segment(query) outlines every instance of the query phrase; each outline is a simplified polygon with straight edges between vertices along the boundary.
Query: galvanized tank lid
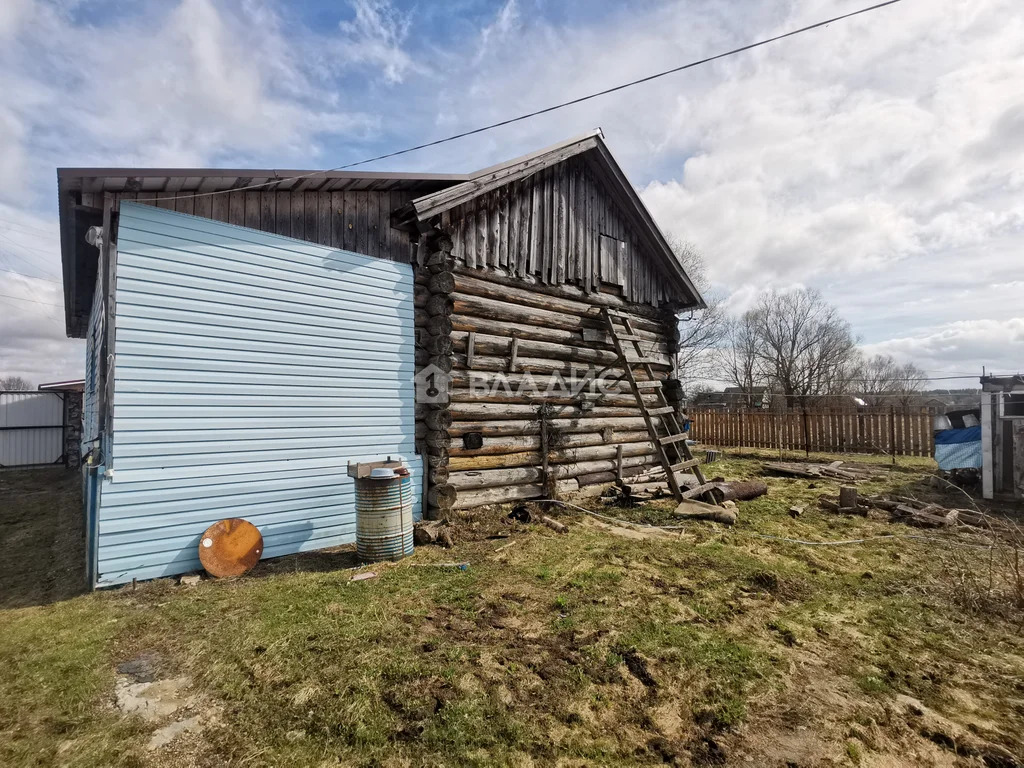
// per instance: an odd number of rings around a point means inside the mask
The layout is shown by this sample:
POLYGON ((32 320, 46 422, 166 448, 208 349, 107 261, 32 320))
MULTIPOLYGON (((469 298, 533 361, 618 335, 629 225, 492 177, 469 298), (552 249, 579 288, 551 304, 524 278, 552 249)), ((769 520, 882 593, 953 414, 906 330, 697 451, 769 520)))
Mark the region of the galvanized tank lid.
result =
POLYGON ((393 468, 387 467, 376 467, 371 470, 370 477, 372 479, 393 479, 397 476, 393 468))

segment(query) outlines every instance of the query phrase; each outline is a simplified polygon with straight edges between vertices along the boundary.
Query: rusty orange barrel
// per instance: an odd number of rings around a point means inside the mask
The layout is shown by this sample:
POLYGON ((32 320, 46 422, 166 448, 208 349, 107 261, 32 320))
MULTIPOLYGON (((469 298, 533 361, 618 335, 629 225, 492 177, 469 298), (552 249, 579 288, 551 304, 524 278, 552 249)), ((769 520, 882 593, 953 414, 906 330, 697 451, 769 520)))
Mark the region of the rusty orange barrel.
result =
POLYGON ((356 541, 358 554, 361 560, 369 562, 400 559, 413 553, 413 484, 411 475, 403 467, 397 471, 382 468, 374 470, 370 477, 355 479, 355 501, 357 520, 356 541))

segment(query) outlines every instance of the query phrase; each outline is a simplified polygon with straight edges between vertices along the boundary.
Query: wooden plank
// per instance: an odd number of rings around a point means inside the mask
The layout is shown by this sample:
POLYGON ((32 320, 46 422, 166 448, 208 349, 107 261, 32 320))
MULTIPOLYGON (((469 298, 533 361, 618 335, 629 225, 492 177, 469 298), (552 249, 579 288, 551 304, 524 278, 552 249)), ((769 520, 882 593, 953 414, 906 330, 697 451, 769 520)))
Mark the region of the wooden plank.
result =
POLYGON ((257 191, 248 191, 244 193, 245 201, 245 219, 244 226, 255 229, 260 229, 260 222, 261 208, 260 193, 257 191))
POLYGON ((529 230, 529 274, 539 276, 541 265, 541 233, 543 216, 542 207, 542 198, 543 200, 541 178, 534 176, 531 180, 530 219, 529 230))
POLYGON ((488 256, 487 265, 492 268, 499 267, 500 235, 500 218, 499 214, 500 202, 500 190, 490 193, 487 199, 488 216, 487 229, 487 252, 488 256))
POLYGON ((476 266, 480 268, 486 267, 489 263, 489 239, 488 235, 489 231, 489 218, 488 201, 483 198, 477 198, 477 205, 476 228, 476 266))
POLYGON ((508 270, 509 262, 509 241, 510 237, 509 224, 509 210, 510 204, 508 187, 503 187, 498 190, 497 222, 498 226, 497 239, 497 261, 500 268, 508 270))
POLYGON ((355 251, 360 254, 369 255, 370 248, 369 237, 369 218, 368 214, 369 198, 370 193, 363 191, 358 191, 354 193, 356 208, 354 225, 355 235, 355 251))
POLYGON ((319 192, 317 195, 317 221, 316 242, 322 245, 329 246, 331 241, 331 205, 332 201, 330 192, 319 192))
POLYGON ((329 192, 331 209, 330 216, 330 245, 335 248, 344 249, 345 220, 345 196, 343 192, 339 191, 329 192))
POLYGON ((568 183, 565 162, 556 166, 557 176, 556 222, 557 234, 557 251, 553 278, 554 282, 561 284, 565 282, 568 254, 568 226, 567 217, 568 183))
POLYGON ((229 211, 230 195, 226 193, 211 196, 211 210, 210 217, 214 220, 227 223, 229 220, 229 211))
POLYGON ((308 191, 303 193, 304 199, 304 232, 303 239, 309 242, 317 242, 317 221, 318 193, 308 191))
POLYGON ((275 193, 276 211, 276 234, 284 236, 292 236, 291 195, 286 192, 284 193, 275 193))
POLYGON ((276 215, 277 194, 264 187, 259 193, 260 197, 260 229, 267 232, 276 232, 277 228, 276 215))
POLYGON ((240 226, 245 226, 245 193, 241 192, 230 192, 228 195, 229 200, 228 223, 240 226))
POLYGON ((381 244, 380 240, 381 230, 380 192, 370 191, 365 193, 366 197, 366 222, 367 254, 375 258, 381 258, 381 244))
POLYGON ((202 217, 207 219, 212 218, 212 209, 214 197, 223 197, 223 195, 209 196, 211 195, 203 195, 205 196, 193 198, 194 209, 192 212, 193 215, 202 217))
POLYGON ((305 233, 304 206, 305 199, 303 193, 299 192, 290 192, 291 236, 298 239, 305 239, 305 233))

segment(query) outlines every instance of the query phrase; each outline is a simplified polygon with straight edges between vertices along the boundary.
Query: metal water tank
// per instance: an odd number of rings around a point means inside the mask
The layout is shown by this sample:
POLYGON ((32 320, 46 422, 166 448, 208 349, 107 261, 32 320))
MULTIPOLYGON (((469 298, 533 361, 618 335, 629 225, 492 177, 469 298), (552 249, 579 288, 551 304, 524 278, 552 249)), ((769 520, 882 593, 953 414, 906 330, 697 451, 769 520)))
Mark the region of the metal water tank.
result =
POLYGON ((398 560, 413 553, 413 490, 412 477, 406 468, 376 467, 367 476, 355 478, 357 526, 356 537, 358 556, 364 561, 398 560))

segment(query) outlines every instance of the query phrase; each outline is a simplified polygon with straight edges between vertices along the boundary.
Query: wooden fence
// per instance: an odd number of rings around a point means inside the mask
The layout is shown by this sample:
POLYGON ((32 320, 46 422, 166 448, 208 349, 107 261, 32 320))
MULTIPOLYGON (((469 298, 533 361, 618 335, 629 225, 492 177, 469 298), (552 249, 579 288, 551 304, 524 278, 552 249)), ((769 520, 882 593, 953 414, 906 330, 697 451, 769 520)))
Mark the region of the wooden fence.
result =
POLYGON ((825 410, 819 409, 805 411, 794 409, 781 412, 750 409, 693 409, 689 411, 693 439, 710 445, 820 452, 853 452, 913 456, 932 456, 934 451, 933 426, 934 413, 931 409, 878 407, 870 408, 825 410))

